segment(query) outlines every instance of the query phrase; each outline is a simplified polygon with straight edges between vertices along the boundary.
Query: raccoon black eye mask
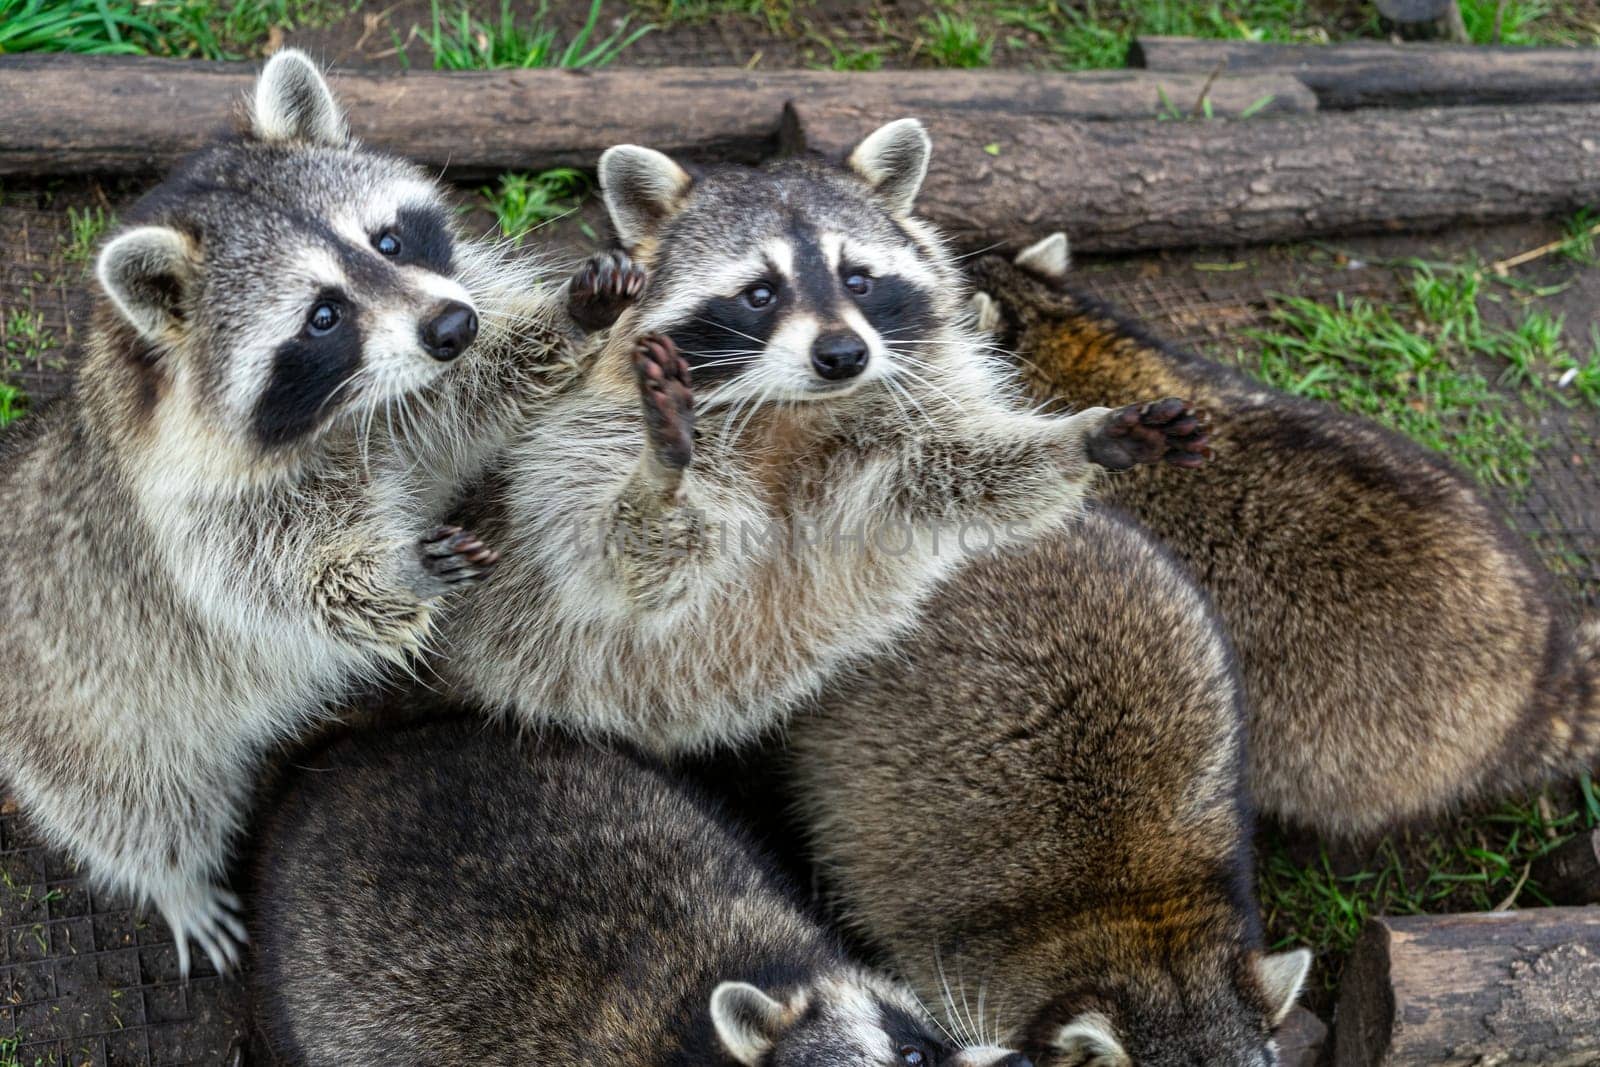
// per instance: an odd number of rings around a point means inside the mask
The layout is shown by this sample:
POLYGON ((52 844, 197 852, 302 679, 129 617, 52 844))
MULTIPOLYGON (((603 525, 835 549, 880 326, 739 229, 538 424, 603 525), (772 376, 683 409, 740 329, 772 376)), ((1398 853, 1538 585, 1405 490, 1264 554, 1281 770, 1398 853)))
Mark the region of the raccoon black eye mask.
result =
POLYGON ((443 190, 417 167, 352 144, 342 113, 318 70, 302 53, 281 49, 264 67, 251 101, 249 131, 201 150, 126 213, 97 260, 95 322, 70 395, 5 437, 0 532, 17 544, 50 546, 36 565, 0 568, 0 775, 43 836, 82 864, 91 878, 159 911, 173 931, 182 975, 195 945, 222 971, 237 961, 245 932, 223 880, 264 753, 292 738, 354 686, 414 665, 442 615, 495 569, 497 550, 443 514, 542 400, 571 378, 585 336, 568 311, 569 296, 591 324, 604 325, 627 305, 612 292, 541 285, 539 266, 455 236, 443 190))
POLYGON ((663 154, 638 146, 613 147, 600 162, 601 186, 620 245, 651 274, 640 300, 620 317, 582 384, 550 406, 509 451, 501 476, 500 523, 487 533, 507 554, 497 577, 452 616, 438 669, 447 681, 487 706, 529 723, 558 722, 671 754, 742 742, 774 726, 839 668, 895 640, 941 576, 985 548, 985 537, 957 540, 953 529, 982 530, 996 546, 1035 538, 1077 515, 1101 470, 1143 463, 1202 464, 1208 446, 1205 419, 1181 400, 1047 417, 1024 411, 971 327, 960 276, 941 239, 911 211, 931 147, 921 125, 905 119, 869 135, 842 166, 804 158, 753 168, 712 167, 693 177, 663 154), (802 541, 799 530, 837 531, 839 543, 802 541))

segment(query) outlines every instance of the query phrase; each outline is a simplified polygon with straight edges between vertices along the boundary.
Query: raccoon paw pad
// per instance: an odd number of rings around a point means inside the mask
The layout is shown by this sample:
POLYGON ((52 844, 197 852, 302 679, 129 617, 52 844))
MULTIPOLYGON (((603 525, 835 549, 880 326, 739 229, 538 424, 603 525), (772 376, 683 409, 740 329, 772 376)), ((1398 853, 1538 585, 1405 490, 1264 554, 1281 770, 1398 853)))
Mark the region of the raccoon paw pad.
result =
POLYGON ((633 359, 651 444, 658 458, 670 468, 681 469, 689 464, 693 451, 694 410, 690 367, 668 338, 652 335, 640 339, 634 348, 633 359))
POLYGON ((1186 401, 1174 397, 1141 405, 1130 405, 1116 410, 1089 441, 1088 452, 1092 461, 1111 470, 1125 470, 1137 465, 1164 462, 1187 468, 1201 467, 1211 456, 1209 416, 1186 401))
POLYGON ((608 328, 643 293, 648 277, 646 270, 633 262, 625 252, 615 250, 594 255, 579 270, 572 280, 569 290, 569 314, 578 325, 589 332, 608 328))
POLYGON ((458 526, 440 526, 420 541, 420 549, 423 566, 430 576, 447 586, 475 583, 484 579, 494 570, 500 559, 500 553, 487 545, 473 533, 458 526))

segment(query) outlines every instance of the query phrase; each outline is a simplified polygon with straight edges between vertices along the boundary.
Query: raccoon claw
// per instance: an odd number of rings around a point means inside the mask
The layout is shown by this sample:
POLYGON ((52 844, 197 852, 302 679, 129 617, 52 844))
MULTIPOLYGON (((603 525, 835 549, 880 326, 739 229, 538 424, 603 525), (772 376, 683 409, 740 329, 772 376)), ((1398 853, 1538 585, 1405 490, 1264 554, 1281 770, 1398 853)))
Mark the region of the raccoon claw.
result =
POLYGON ((238 896, 216 885, 204 885, 180 901, 157 904, 173 935, 180 977, 187 982, 191 968, 190 940, 194 941, 206 955, 219 975, 226 975, 238 969, 241 958, 241 946, 248 941, 248 933, 238 914, 242 909, 238 896))
POLYGON ((500 553, 487 545, 473 533, 458 526, 446 525, 438 528, 421 540, 419 544, 422 565, 427 574, 446 588, 481 581, 493 571, 500 559, 500 553))
POLYGON ((625 252, 614 250, 592 256, 575 274, 569 286, 568 307, 571 318, 584 330, 592 332, 610 327, 644 290, 648 277, 646 270, 635 264, 625 252))
POLYGON ((1210 423, 1207 413, 1195 409, 1185 400, 1168 398, 1142 405, 1129 405, 1114 411, 1087 443, 1088 455, 1092 462, 1111 470, 1125 470, 1138 465, 1164 462, 1187 468, 1201 467, 1210 457, 1210 423))
POLYGON ((659 460, 670 469, 683 470, 692 460, 695 417, 689 364, 678 353, 671 339, 658 335, 648 335, 637 341, 633 354, 633 363, 641 394, 651 446, 659 460))

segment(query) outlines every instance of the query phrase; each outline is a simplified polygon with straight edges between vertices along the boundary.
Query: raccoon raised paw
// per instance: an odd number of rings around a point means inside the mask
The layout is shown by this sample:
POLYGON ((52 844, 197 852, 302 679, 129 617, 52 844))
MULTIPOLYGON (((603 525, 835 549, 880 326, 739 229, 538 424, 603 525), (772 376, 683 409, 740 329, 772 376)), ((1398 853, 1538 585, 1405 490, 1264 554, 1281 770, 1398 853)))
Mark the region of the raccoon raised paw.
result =
POLYGON ((607 328, 638 298, 647 284, 648 273, 623 251, 615 250, 593 255, 574 275, 569 286, 568 311, 573 321, 585 330, 592 332, 607 328))
POLYGON ((200 947, 219 974, 228 974, 239 966, 242 947, 248 940, 247 931, 239 916, 241 909, 239 898, 232 892, 214 884, 202 883, 168 897, 157 899, 154 904, 172 931, 180 976, 186 980, 191 970, 190 940, 200 947))
POLYGON ((658 335, 648 335, 638 340, 633 351, 633 364, 641 395, 651 450, 663 465, 672 470, 683 470, 692 460, 695 416, 689 365, 669 338, 658 335))
POLYGON ((1139 405, 1129 405, 1115 410, 1087 441, 1087 454, 1094 463, 1112 470, 1125 470, 1139 465, 1163 462, 1186 468, 1201 467, 1210 457, 1210 422, 1205 412, 1196 410, 1189 402, 1174 397, 1139 405))
POLYGON ((442 593, 452 588, 474 584, 486 578, 496 567, 500 559, 500 553, 486 544, 473 533, 458 526, 447 525, 440 527, 419 541, 419 549, 423 570, 433 582, 438 583, 438 592, 442 593))

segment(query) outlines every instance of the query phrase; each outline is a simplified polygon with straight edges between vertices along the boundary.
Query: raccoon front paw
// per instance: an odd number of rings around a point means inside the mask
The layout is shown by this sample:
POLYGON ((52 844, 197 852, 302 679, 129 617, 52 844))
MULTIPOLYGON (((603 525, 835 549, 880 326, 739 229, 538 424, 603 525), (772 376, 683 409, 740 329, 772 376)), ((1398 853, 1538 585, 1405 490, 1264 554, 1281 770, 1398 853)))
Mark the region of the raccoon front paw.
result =
POLYGON ((1087 453, 1092 462, 1112 470, 1125 470, 1138 465, 1165 462, 1185 468, 1199 468, 1211 457, 1209 417, 1182 399, 1168 398, 1142 405, 1129 405, 1115 410, 1088 440, 1087 453))
POLYGON ((154 901, 156 907, 170 928, 173 935, 180 977, 187 981, 191 967, 190 940, 200 947, 219 974, 228 974, 239 966, 242 946, 248 941, 247 930, 239 917, 241 906, 238 896, 220 886, 202 881, 172 895, 154 901))
POLYGON ((610 327, 644 290, 648 277, 646 270, 636 264, 624 251, 614 250, 593 255, 575 274, 569 286, 568 309, 571 319, 586 331, 593 332, 610 327))
POLYGON ((500 553, 487 545, 473 533, 458 526, 447 525, 440 527, 419 541, 419 551, 423 569, 439 593, 458 587, 476 584, 489 576, 500 561, 500 553))
POLYGON ((690 368, 670 339, 660 335, 646 335, 636 343, 633 353, 633 363, 641 395, 651 450, 657 459, 670 470, 681 470, 688 466, 693 456, 693 435, 695 420, 690 368))

